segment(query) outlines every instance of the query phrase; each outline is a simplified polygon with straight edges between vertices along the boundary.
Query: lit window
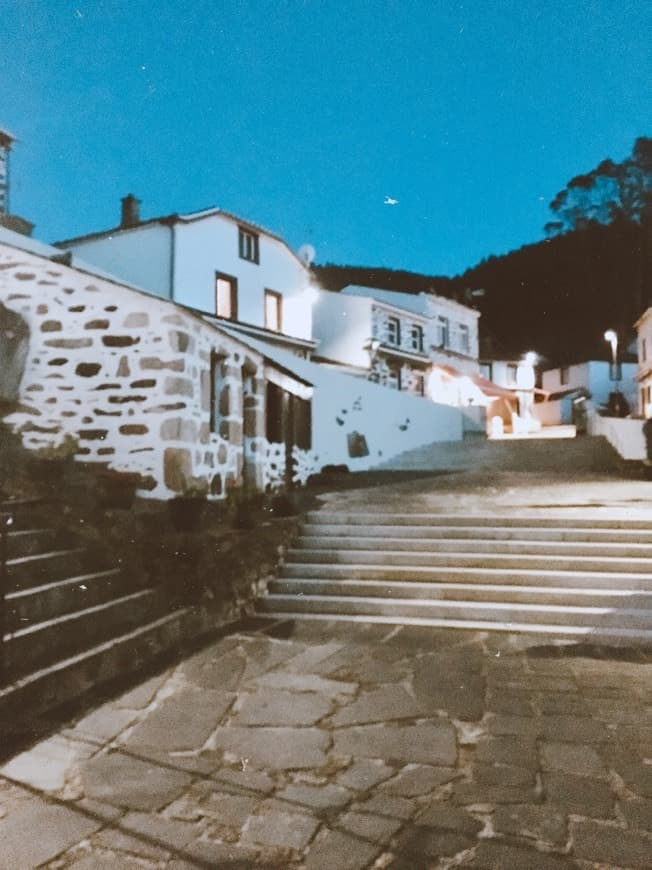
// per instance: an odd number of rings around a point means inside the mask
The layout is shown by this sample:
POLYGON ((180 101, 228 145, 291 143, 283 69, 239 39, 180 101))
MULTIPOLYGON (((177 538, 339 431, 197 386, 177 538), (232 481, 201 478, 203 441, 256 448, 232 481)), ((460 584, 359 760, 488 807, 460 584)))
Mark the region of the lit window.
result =
POLYGON ((419 352, 423 352, 423 328, 418 325, 414 325, 411 327, 410 338, 410 345, 412 349, 419 352))
POLYGON ((387 322, 387 343, 395 345, 400 345, 401 339, 400 320, 395 317, 388 317, 387 322))
POLYGON ((281 294, 271 290, 265 289, 265 328, 272 331, 278 332, 282 332, 282 298, 281 294))
POLYGON ((439 314, 437 322, 437 342, 440 347, 449 347, 449 319, 439 314))
POLYGON ((258 264, 259 262, 259 239, 258 234, 246 228, 239 227, 239 256, 243 259, 258 264))
POLYGON ((469 327, 465 324, 459 324, 459 348, 462 353, 469 354, 470 352, 470 340, 469 327))
POLYGON ((237 320, 237 282, 235 278, 220 273, 216 273, 215 293, 216 297, 216 312, 217 316, 232 320, 237 320))

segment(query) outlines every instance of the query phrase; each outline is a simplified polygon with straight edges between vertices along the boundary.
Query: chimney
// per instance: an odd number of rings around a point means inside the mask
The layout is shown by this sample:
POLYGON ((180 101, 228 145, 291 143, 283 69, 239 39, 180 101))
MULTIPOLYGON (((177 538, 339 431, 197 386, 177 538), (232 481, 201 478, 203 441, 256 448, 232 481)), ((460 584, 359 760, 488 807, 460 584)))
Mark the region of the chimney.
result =
POLYGON ((136 226, 140 223, 139 207, 141 203, 133 194, 129 194, 121 200, 122 209, 120 228, 128 228, 136 226))

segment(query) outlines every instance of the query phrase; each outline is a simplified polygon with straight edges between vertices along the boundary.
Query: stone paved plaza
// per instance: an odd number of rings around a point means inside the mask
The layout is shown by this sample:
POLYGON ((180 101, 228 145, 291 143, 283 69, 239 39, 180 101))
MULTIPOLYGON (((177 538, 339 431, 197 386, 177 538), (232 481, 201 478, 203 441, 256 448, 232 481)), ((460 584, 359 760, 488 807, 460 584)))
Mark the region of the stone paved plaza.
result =
MULTIPOLYGON (((238 868, 261 867, 349 870, 473 867, 500 870, 652 868, 652 648, 555 641, 548 636, 399 627, 341 622, 252 621, 240 625, 198 653, 113 700, 7 762, 0 770, 0 870, 139 868, 238 868)), ((479 510, 564 509, 571 518, 587 506, 615 515, 652 518, 652 483, 595 476, 572 481, 567 470, 559 474, 467 474, 332 495, 329 508, 409 503, 418 509, 479 510)))
POLYGON ((102 707, 4 765, 0 782, 0 868, 11 870, 33 868, 247 868, 437 868, 460 867, 550 870, 565 868, 648 868, 652 866, 652 650, 551 644, 546 638, 316 622, 279 623, 269 630, 239 630, 102 707))

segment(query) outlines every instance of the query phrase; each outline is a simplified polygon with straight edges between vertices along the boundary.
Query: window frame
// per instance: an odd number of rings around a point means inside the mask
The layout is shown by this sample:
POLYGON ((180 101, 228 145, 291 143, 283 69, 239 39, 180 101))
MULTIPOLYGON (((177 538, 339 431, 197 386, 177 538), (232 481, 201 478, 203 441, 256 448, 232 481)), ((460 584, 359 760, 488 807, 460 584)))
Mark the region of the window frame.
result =
POLYGON ((240 258, 248 262, 258 265, 260 262, 260 255, 259 234, 255 231, 245 226, 240 225, 238 228, 238 249, 240 258))
POLYGON ((440 314, 437 317, 437 333, 438 347, 443 348, 450 348, 450 318, 440 314))
POLYGON ((282 333, 283 329, 283 297, 280 292, 265 288, 264 291, 264 324, 266 329, 273 332, 282 333), (275 300, 276 304, 277 320, 278 325, 276 328, 270 325, 268 321, 268 300, 275 300))
POLYGON ((401 343, 401 323, 400 318, 394 315, 388 315, 386 323, 387 337, 387 343, 390 345, 400 347, 401 343), (396 334, 392 337, 393 330, 396 334), (395 330, 391 329, 395 326, 395 330))
POLYGON ((471 351, 470 334, 470 329, 467 323, 458 323, 458 330, 459 346, 460 352, 465 354, 470 355, 471 351))
POLYGON ((215 270, 215 308, 216 316, 228 320, 237 321, 238 317, 238 281, 236 277, 215 270), (230 298, 229 302, 230 312, 228 316, 220 313, 219 296, 219 290, 218 281, 223 281, 229 283, 230 287, 230 298))
POLYGON ((424 353, 424 328, 419 324, 412 324, 410 330, 410 346, 413 351, 424 353))

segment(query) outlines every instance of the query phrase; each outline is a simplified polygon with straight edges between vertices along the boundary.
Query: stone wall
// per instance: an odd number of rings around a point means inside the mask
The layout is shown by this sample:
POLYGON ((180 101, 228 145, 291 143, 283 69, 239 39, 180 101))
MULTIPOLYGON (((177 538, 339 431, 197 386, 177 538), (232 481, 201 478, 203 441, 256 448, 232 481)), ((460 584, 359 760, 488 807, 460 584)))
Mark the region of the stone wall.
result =
POLYGON ((166 498, 203 481, 214 497, 222 497, 230 487, 241 484, 245 467, 244 440, 247 444, 247 475, 258 484, 262 483, 264 460, 264 388, 262 357, 183 308, 123 285, 15 248, 0 244, 0 303, 23 319, 29 330, 29 344, 16 409, 6 420, 30 449, 51 448, 70 435, 78 441, 77 457, 86 461, 101 462, 120 470, 136 471, 153 480, 151 495, 166 498), (243 402, 243 380, 248 386, 243 402))

